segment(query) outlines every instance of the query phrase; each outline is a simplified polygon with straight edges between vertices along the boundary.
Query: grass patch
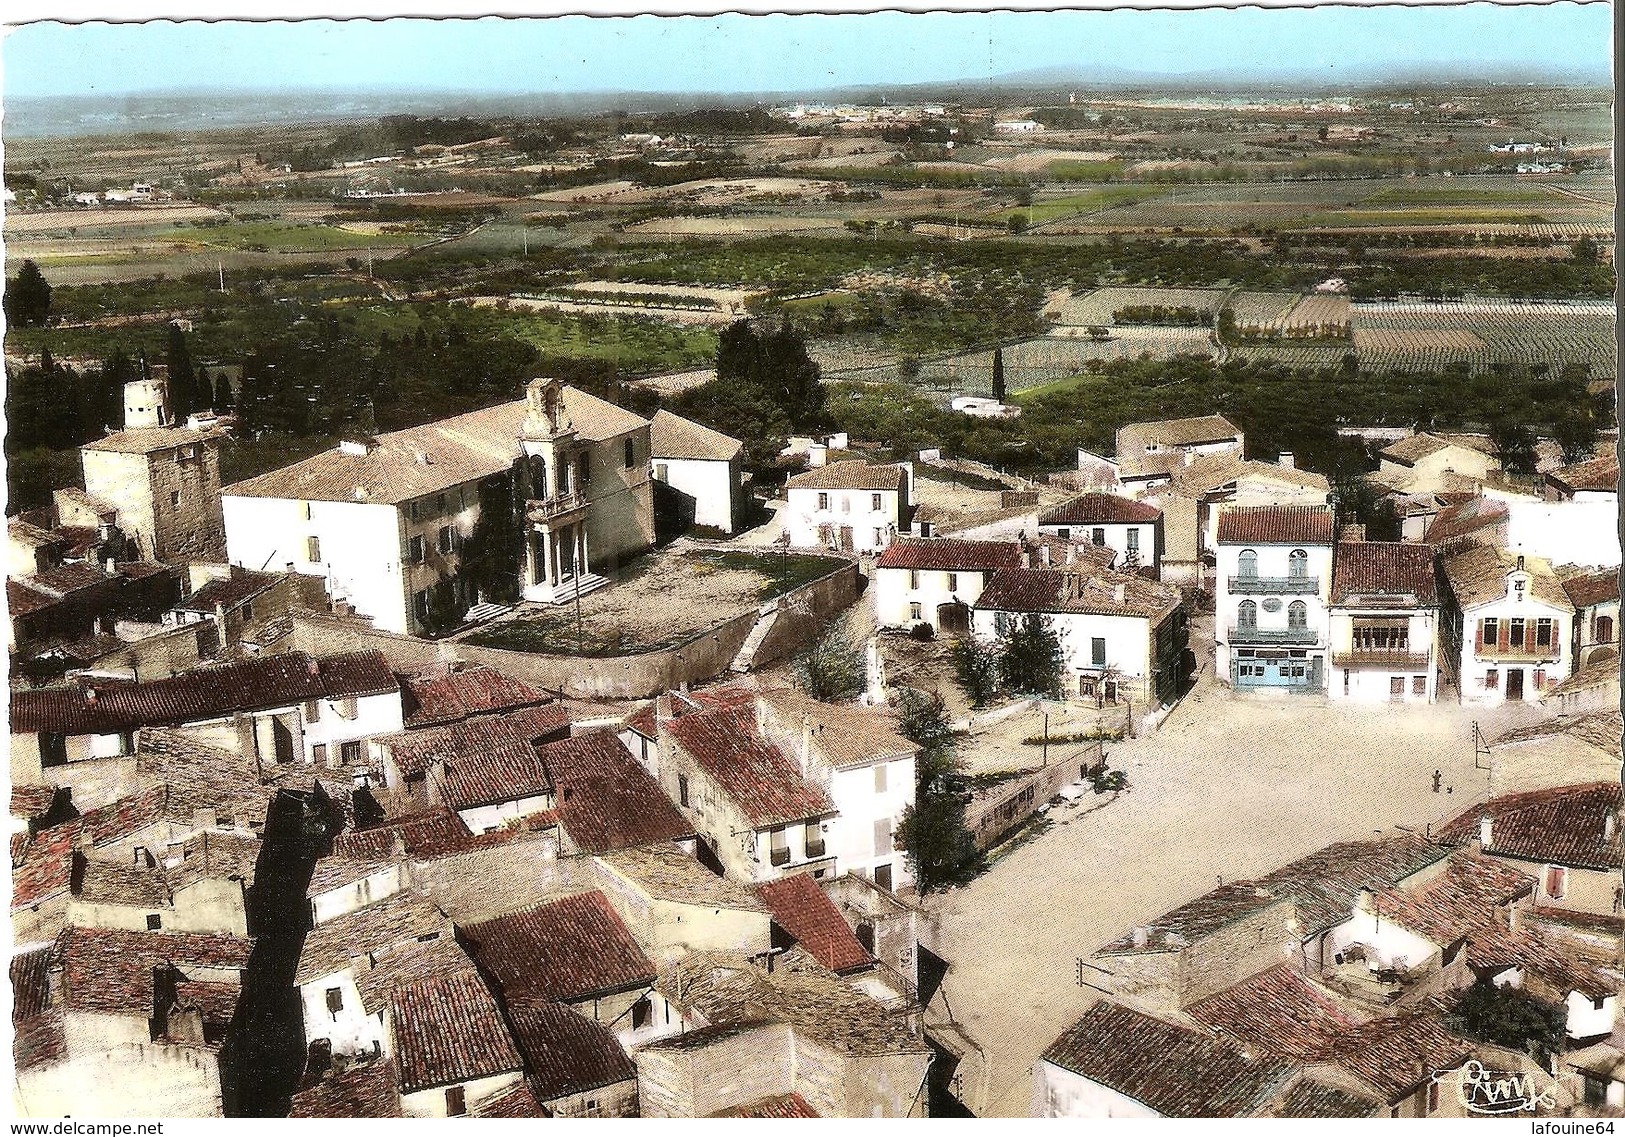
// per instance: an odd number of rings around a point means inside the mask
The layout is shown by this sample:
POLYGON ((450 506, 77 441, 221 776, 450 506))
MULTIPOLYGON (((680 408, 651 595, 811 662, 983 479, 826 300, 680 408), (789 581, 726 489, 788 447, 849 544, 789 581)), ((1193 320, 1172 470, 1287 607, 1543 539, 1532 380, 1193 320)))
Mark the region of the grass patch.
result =
POLYGON ((1415 226, 1463 224, 1498 225, 1530 225, 1547 223, 1547 218, 1537 214, 1473 207, 1456 208, 1411 209, 1403 208, 1388 210, 1355 209, 1312 213, 1282 228, 1308 228, 1415 226))
POLYGON ((290 252, 319 252, 386 247, 398 248, 422 240, 422 234, 406 233, 360 233, 322 224, 303 224, 269 221, 200 226, 192 230, 195 242, 210 247, 244 250, 290 252))
POLYGON ((567 606, 562 612, 539 617, 506 621, 473 633, 464 638, 465 642, 476 645, 528 653, 597 658, 613 657, 654 651, 675 646, 695 633, 691 631, 657 640, 634 636, 623 630, 603 631, 584 626, 579 637, 573 613, 567 606))
POLYGON ((1094 212, 1118 206, 1167 195, 1168 191, 1165 187, 1126 185, 1118 185, 1056 198, 1037 200, 1031 207, 1017 207, 1005 211, 999 218, 1006 222, 1012 217, 1030 218, 1032 224, 1039 224, 1069 216, 1094 212))
POLYGON ((1048 163, 1045 170, 1049 178, 1056 181, 1093 182, 1109 181, 1121 175, 1124 167, 1121 161, 1113 160, 1093 161, 1059 160, 1048 163))
POLYGON ((755 572, 764 578, 757 598, 766 601, 828 575, 849 562, 843 559, 806 554, 759 554, 739 551, 711 552, 689 553, 690 559, 707 563, 720 570, 755 572))

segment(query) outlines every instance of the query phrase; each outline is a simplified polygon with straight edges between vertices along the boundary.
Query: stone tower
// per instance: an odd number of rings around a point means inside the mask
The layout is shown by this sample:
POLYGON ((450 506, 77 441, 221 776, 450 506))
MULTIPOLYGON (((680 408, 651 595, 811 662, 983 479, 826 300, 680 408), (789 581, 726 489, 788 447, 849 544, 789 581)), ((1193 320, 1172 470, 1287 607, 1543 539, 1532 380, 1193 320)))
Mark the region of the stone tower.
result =
POLYGON ((166 380, 146 378, 125 384, 125 429, 81 446, 81 464, 87 493, 117 508, 119 528, 136 544, 140 558, 171 564, 225 560, 226 548, 222 510, 218 436, 211 432, 177 428, 172 421, 166 380))

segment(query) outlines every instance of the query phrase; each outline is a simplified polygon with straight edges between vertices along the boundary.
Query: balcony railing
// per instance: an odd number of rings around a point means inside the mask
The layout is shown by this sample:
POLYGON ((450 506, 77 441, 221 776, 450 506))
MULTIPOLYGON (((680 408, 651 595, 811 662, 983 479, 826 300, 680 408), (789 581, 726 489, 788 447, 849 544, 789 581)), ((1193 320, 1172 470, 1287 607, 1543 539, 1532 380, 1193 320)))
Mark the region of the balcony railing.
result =
POLYGON ((774 866, 781 867, 789 863, 790 859, 790 850, 787 848, 774 848, 770 850, 770 863, 774 866))
POLYGON ((1544 646, 1534 645, 1501 647, 1489 644, 1476 648, 1474 653, 1477 658, 1484 660, 1519 662, 1555 662, 1559 657, 1562 648, 1556 643, 1544 646))
POLYGON ((1231 594, 1313 594, 1319 591, 1319 577, 1300 576, 1283 578, 1263 577, 1233 576, 1228 579, 1228 589, 1231 594))
POLYGON ((526 515, 529 520, 535 522, 545 522, 554 518, 585 508, 588 502, 580 493, 571 492, 553 496, 545 499, 531 499, 527 501, 526 515))
POLYGON ((1385 667, 1412 671, 1428 668, 1430 661, 1428 653, 1412 653, 1402 650, 1355 650, 1334 653, 1332 659, 1333 666, 1350 668, 1363 667, 1385 667))
POLYGON ((1289 645, 1312 646, 1319 642, 1320 635, 1317 630, 1310 628, 1261 628, 1246 626, 1236 626, 1229 629, 1228 642, 1233 645, 1289 645))
POLYGON ((806 846, 805 855, 810 860, 824 857, 826 853, 826 843, 822 840, 814 842, 809 841, 806 846))

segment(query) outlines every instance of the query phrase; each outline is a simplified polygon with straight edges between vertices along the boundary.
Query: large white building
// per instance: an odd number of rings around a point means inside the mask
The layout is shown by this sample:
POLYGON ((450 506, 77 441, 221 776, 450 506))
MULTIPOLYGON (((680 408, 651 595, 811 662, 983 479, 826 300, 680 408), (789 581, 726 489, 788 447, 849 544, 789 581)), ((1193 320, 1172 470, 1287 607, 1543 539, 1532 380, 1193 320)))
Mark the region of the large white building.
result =
POLYGON ((1474 547, 1443 561, 1443 572, 1449 591, 1445 634, 1462 702, 1489 704, 1537 698, 1546 688, 1562 681, 1573 670, 1572 625, 1575 609, 1548 560, 1488 547, 1474 547))
POLYGON ((1176 694, 1187 633, 1181 597, 1177 590, 1139 577, 1081 563, 1069 571, 1007 568, 996 572, 973 607, 973 630, 984 639, 1004 638, 1021 619, 1046 619, 1060 641, 1065 670, 1063 694, 1115 702, 1122 695, 1159 705, 1171 701, 1176 694))
POLYGON ((1336 547, 1330 606, 1331 675, 1328 692, 1331 698, 1367 702, 1435 702, 1437 693, 1437 645, 1439 612, 1432 547, 1416 543, 1345 542, 1336 547))
POLYGON ((859 460, 847 460, 809 470, 786 480, 785 524, 790 546, 826 548, 872 554, 885 548, 909 522, 912 472, 905 464, 871 465, 859 460))
POLYGON ((1022 567, 1022 552, 1015 542, 971 541, 948 538, 899 538, 875 560, 872 588, 878 624, 882 627, 909 628, 924 623, 937 632, 961 633, 969 630, 971 610, 993 573, 1001 569, 1022 567))
POLYGON ((1324 692, 1327 685, 1329 620, 1327 607, 1331 588, 1334 519, 1331 510, 1301 505, 1228 508, 1219 515, 1216 534, 1215 672, 1238 690, 1276 690, 1324 692))
POLYGON ((633 413, 554 380, 533 380, 521 400, 371 439, 349 442, 288 467, 226 487, 222 496, 229 557, 232 563, 256 570, 270 566, 325 578, 330 595, 390 632, 421 633, 486 597, 463 570, 461 552, 487 509, 522 510, 523 562, 515 566, 526 600, 561 602, 603 582, 593 569, 611 567, 650 548, 654 537, 648 422, 633 413))
MULTIPOLYGON (((679 522, 708 527, 730 535, 741 527, 746 501, 743 486, 743 444, 738 440, 662 409, 650 421, 650 446, 655 481, 672 491, 671 507, 678 515, 679 522)), ((664 505, 657 488, 657 512, 664 505)))
POLYGON ((1040 514, 1038 520, 1039 532, 1067 542, 1091 544, 1114 551, 1114 566, 1124 570, 1149 569, 1152 576, 1157 576, 1163 542, 1163 519, 1161 510, 1151 504, 1112 494, 1090 492, 1040 514))

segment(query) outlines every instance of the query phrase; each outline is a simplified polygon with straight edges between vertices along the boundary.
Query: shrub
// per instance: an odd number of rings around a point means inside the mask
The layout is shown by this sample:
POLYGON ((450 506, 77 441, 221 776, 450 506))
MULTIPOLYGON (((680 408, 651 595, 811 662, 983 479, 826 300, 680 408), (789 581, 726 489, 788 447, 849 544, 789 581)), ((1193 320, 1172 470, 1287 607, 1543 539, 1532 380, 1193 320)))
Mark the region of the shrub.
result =
POLYGON ((922 621, 914 624, 911 628, 909 634, 915 641, 930 641, 934 639, 935 632, 932 626, 927 622, 922 621))
POLYGON ((972 636, 967 636, 956 641, 953 650, 953 658, 958 682, 973 707, 984 707, 997 692, 999 677, 999 657, 995 647, 972 636))
POLYGON ((793 668, 798 684, 811 696, 822 701, 844 701, 855 697, 864 689, 866 678, 866 665, 862 652, 850 643, 844 632, 837 629, 829 632, 796 660, 793 668))

